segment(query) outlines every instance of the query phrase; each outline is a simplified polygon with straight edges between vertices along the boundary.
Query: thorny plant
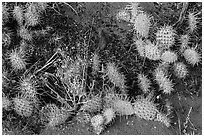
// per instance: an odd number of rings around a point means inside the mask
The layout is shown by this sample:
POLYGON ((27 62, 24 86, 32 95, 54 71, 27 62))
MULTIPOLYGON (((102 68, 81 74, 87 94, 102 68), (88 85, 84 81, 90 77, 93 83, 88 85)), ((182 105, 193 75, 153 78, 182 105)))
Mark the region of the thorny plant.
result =
MULTIPOLYGON (((3 3, 4 27, 9 29, 3 29, 4 38, 3 39, 3 56, 12 55, 8 53, 15 48, 20 48, 22 50, 29 51, 26 62, 25 67, 15 70, 10 67, 10 58, 3 59, 4 63, 3 65, 8 72, 3 73, 3 79, 8 80, 8 85, 4 85, 3 93, 10 98, 14 98, 18 93, 14 87, 18 86, 19 82, 28 76, 35 79, 37 84, 37 93, 39 100, 40 107, 36 111, 40 111, 39 109, 45 105, 51 103, 56 103, 58 107, 63 107, 73 115, 78 113, 78 109, 89 101, 89 97, 95 96, 96 94, 103 98, 107 92, 120 91, 122 90, 116 86, 113 79, 111 82, 106 74, 107 63, 114 62, 119 69, 118 70, 128 78, 125 84, 128 86, 126 98, 138 98, 143 95, 149 101, 166 104, 161 106, 160 111, 166 111, 166 115, 170 116, 174 107, 163 102, 170 101, 169 97, 165 95, 157 88, 158 86, 152 76, 154 70, 161 61, 151 61, 146 54, 142 57, 138 55, 138 51, 136 41, 141 38, 141 42, 149 39, 149 44, 156 40, 154 34, 162 25, 171 24, 178 33, 183 35, 187 32, 191 37, 190 48, 196 43, 200 53, 201 34, 197 31, 193 31, 182 29, 188 25, 185 22, 186 16, 191 9, 191 3, 150 3, 148 8, 139 6, 139 3, 129 3, 124 9, 126 10, 121 15, 125 14, 126 18, 122 21, 118 21, 116 15, 118 12, 113 5, 106 3, 94 3, 94 6, 88 3, 72 3, 64 2, 44 3, 47 5, 43 9, 39 21, 36 26, 29 26, 25 20, 17 20, 24 18, 24 13, 30 5, 36 6, 35 3, 3 3), (134 21, 139 14, 147 19, 152 19, 147 24, 153 23, 149 32, 150 36, 142 38, 135 29, 141 29, 136 26, 132 28, 129 26, 134 25, 134 21), (148 92, 144 94, 138 85, 138 80, 137 76, 142 72, 149 75, 152 88, 149 89, 153 92, 148 92), (92 72, 91 65, 91 55, 95 54, 99 55, 99 70, 92 72), (16 28, 25 29, 26 35, 17 32, 16 28), (137 11, 137 15, 126 14, 126 12, 133 13, 132 11, 137 11), (26 46, 21 48, 21 42, 24 41, 26 46), (12 19, 13 15, 8 15, 12 12, 17 19, 12 19), (18 9, 18 13, 13 13, 14 8, 18 9), (74 12, 66 15, 67 11, 74 12), (12 72, 9 76, 5 73, 12 72), (145 16, 146 14, 152 15, 154 16, 145 16), (195 36, 190 34, 195 32, 195 36), (93 8, 95 6, 100 9, 93 8), (163 16, 166 19, 162 20, 163 16), (18 76, 22 76, 20 79, 18 76), (31 46, 32 50, 29 49, 31 46), (115 10, 110 10, 112 8, 115 10)), ((190 119, 190 115, 193 108, 191 107, 184 122, 180 120, 178 112, 175 113, 178 115, 178 122, 180 134, 189 134, 188 129, 192 127, 192 132, 197 131, 190 119)), ((188 80, 182 78, 183 83, 192 87, 198 86, 199 78, 195 77, 190 77, 190 86, 188 80)), ((196 29, 201 29, 200 20, 201 12, 195 11, 195 18, 192 22, 196 29)), ((182 92, 171 93, 177 94, 179 106, 182 108, 181 100, 182 92)), ((193 97, 194 91, 185 91, 193 97)), ((173 47, 172 50, 178 51, 178 47, 173 47)), ((27 130, 28 124, 21 130, 27 130)), ((37 3, 38 7, 43 3, 37 3)), ((179 36, 176 36, 176 45, 177 40, 179 36)), ((34 17, 35 14, 30 14, 34 17)), ((113 70, 112 72, 119 73, 113 70)), ((193 89, 197 94, 199 93, 193 89)), ((122 81, 121 77, 118 78, 122 81)))

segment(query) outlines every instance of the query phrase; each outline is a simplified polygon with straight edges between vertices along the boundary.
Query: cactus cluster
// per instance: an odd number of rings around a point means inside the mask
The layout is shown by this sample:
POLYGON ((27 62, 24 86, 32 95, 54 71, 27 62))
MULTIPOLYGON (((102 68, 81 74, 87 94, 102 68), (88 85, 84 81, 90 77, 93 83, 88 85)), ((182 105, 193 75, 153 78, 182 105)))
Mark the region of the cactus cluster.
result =
MULTIPOLYGON (((174 107, 179 106, 172 101, 175 96, 184 94, 182 91, 178 91, 177 87, 181 84, 188 84, 190 78, 198 75, 191 75, 192 70, 198 71, 201 66, 201 56, 200 12, 196 10, 192 12, 190 8, 183 8, 181 14, 179 10, 171 13, 168 17, 166 12, 152 12, 151 10, 156 11, 160 4, 162 11, 164 4, 158 3, 157 7, 150 7, 156 3, 149 3, 150 8, 145 7, 144 3, 132 2, 117 9, 109 3, 95 3, 43 2, 4 2, 2 5, 2 38, 2 95, 3 121, 9 121, 15 130, 16 122, 23 132, 25 129, 40 134, 39 129, 56 129, 76 123, 83 126, 86 129, 90 129, 95 134, 102 134, 115 122, 122 117, 147 120, 158 124, 158 122, 169 128, 176 122, 172 118, 174 107), (116 11, 108 10, 106 10, 112 8, 116 11), (172 17, 172 13, 177 13, 172 17)), ((190 91, 185 94, 192 95, 190 91)))

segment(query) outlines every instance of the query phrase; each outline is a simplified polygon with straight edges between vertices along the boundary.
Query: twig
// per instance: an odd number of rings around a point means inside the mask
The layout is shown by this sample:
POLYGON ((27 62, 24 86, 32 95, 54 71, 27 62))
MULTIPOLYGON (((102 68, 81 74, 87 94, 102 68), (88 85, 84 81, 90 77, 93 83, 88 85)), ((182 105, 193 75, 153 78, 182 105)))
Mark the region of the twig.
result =
POLYGON ((144 66, 146 59, 146 55, 145 58, 144 58, 142 67, 144 67, 144 66))
POLYGON ((184 112, 184 110, 180 102, 181 98, 178 92, 177 91, 177 96, 179 100, 179 104, 181 108, 182 112, 184 112))
POLYGON ((190 119, 189 116, 190 118, 190 114, 191 112, 193 107, 190 108, 185 121, 183 125, 184 125, 184 128, 183 133, 186 134, 187 134, 186 131, 187 127, 187 123, 188 123, 190 119))
POLYGON ((194 127, 192 128, 190 129, 197 130, 191 120, 189 118, 189 123, 194 127))
POLYGON ((183 7, 181 12, 180 13, 180 14, 178 21, 172 26, 178 27, 179 24, 183 21, 183 17, 188 7, 188 2, 183 2, 183 7))
POLYGON ((77 11, 69 4, 65 2, 63 3, 68 6, 78 15, 77 11))
POLYGON ((176 114, 178 118, 178 123, 180 134, 181 135, 182 135, 181 124, 179 116, 177 111, 175 109, 176 114))
POLYGON ((34 76, 36 74, 44 69, 44 68, 48 67, 50 64, 54 63, 57 60, 58 57, 55 57, 58 54, 58 51, 45 63, 45 65, 41 68, 38 70, 34 72, 34 76), (55 58, 54 57, 55 57, 55 58), (54 59, 53 59, 54 58, 54 59), (52 60, 52 61, 51 61, 52 60))
POLYGON ((58 14, 63 15, 58 11, 56 10, 55 9, 55 3, 59 11, 59 9, 58 4, 56 4, 56 2, 52 5, 52 9, 58 13, 58 14))
MULTIPOLYGON (((63 104, 65 104, 67 108, 68 108, 72 107, 67 103, 65 99, 63 98, 55 91, 46 83, 46 85, 51 91, 57 95, 57 100, 63 104)), ((75 105, 71 110, 67 110, 67 111, 71 111, 75 110, 75 105)), ((52 93, 51 94, 52 96, 52 93)))

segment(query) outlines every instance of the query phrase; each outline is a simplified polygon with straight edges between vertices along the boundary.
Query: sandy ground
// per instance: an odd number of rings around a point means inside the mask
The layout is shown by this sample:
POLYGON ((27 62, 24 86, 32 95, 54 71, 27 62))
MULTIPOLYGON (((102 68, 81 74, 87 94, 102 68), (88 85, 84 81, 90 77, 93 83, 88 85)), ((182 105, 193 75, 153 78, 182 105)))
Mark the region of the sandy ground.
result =
MULTIPOLYGON (((119 116, 112 125, 106 127, 106 128, 102 133, 102 135, 141 135, 139 134, 146 135, 169 135, 176 134, 175 130, 173 131, 171 127, 169 128, 168 128, 164 125, 158 122, 155 122, 143 120, 134 116, 131 116, 127 117, 123 117, 119 118, 119 116)), ((87 135, 94 134, 92 130, 91 126, 87 125, 83 125, 79 123, 78 123, 74 120, 73 119, 73 123, 64 125, 60 127, 56 128, 48 128, 41 133, 41 134, 46 135, 87 135)))

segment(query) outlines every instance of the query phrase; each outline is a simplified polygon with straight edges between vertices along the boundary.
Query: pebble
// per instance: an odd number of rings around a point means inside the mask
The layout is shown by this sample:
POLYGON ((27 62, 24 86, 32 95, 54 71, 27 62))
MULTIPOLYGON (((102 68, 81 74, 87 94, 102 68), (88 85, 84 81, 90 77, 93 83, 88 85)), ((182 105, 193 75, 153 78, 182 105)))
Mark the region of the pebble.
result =
POLYGON ((134 125, 134 121, 129 121, 128 120, 127 125, 133 126, 134 125))

